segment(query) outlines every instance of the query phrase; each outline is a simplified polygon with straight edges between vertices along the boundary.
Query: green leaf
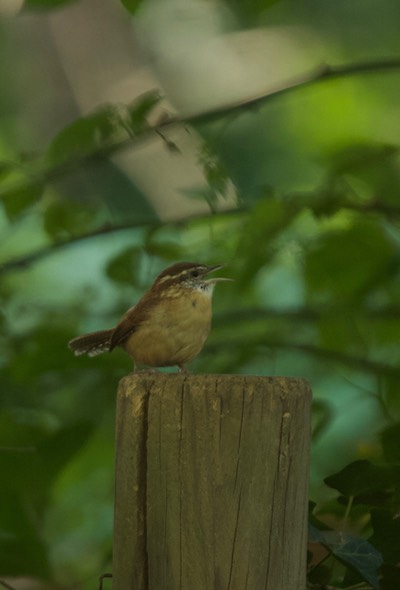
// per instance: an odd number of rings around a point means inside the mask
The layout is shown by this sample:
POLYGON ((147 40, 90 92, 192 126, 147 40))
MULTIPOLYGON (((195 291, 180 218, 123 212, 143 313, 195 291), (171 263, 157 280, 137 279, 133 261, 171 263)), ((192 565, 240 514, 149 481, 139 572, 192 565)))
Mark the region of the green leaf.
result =
POLYGON ((264 191, 265 196, 259 200, 253 208, 242 230, 242 237, 238 244, 237 253, 237 258, 242 261, 242 267, 239 272, 238 280, 239 284, 247 285, 253 278, 260 269, 272 257, 276 250, 274 246, 274 242, 281 232, 287 229, 298 214, 298 210, 293 203, 287 203, 275 197, 273 193, 270 189, 266 188, 264 191))
MULTIPOLYGON (((55 183, 57 193, 64 197, 69 203, 73 202, 78 212, 81 207, 83 212, 79 213, 80 223, 85 224, 87 219, 86 212, 94 211, 90 226, 98 227, 99 223, 104 223, 105 215, 107 220, 112 216, 113 224, 132 222, 132 226, 156 219, 157 215, 147 197, 131 178, 112 161, 104 158, 101 162, 88 162, 78 170, 69 173, 55 183)), ((59 220, 58 224, 63 222, 59 220)))
POLYGON ((140 5, 143 1, 144 0, 121 0, 122 3, 125 8, 132 14, 134 14, 137 10, 140 5))
POLYGON ((305 267, 305 277, 310 297, 321 295, 327 297, 334 297, 337 301, 344 300, 356 300, 387 278, 398 261, 399 255, 396 246, 380 224, 373 221, 359 219, 349 227, 342 230, 329 232, 321 236, 308 251, 305 267))
POLYGON ((162 96, 158 90, 152 90, 135 99, 127 108, 127 124, 128 130, 132 135, 136 135, 142 132, 148 128, 148 123, 147 118, 162 98, 162 96))
POLYGON ((227 4, 232 10, 238 14, 239 18, 245 22, 253 22, 254 20, 257 22, 260 15, 265 12, 268 8, 280 0, 227 0, 227 4))
POLYGON ((62 131, 58 133, 49 146, 47 154, 50 161, 53 165, 58 165, 68 160, 82 158, 93 154, 111 144, 113 139, 117 137, 124 128, 119 110, 114 107, 109 105, 105 105, 93 114, 77 119, 65 127, 62 131))
POLYGON ((1 196, 1 199, 3 203, 6 214, 9 220, 13 221, 21 215, 26 210, 36 203, 40 198, 44 189, 42 183, 36 182, 32 182, 19 188, 6 190, 1 196))
POLYGON ((324 479, 326 485, 337 490, 346 497, 355 496, 371 492, 386 490, 398 482, 400 477, 400 467, 377 465, 373 464, 367 460, 357 460, 350 464, 340 471, 324 479))
POLYGON ((382 202, 397 205, 400 194, 400 169, 398 157, 400 147, 391 145, 369 144, 356 144, 345 148, 334 154, 332 170, 333 178, 342 177, 347 185, 351 187, 352 198, 362 202, 382 202))
POLYGON ((160 242, 152 241, 145 244, 145 252, 151 256, 157 256, 161 258, 161 259, 175 261, 182 259, 184 252, 182 248, 178 244, 171 242, 160 242))
POLYGON ((121 284, 127 284, 131 286, 139 285, 139 280, 138 276, 141 265, 143 253, 141 248, 132 246, 126 249, 113 258, 108 263, 106 267, 106 273, 109 278, 115 282, 121 284))
POLYGON ((329 158, 329 163, 334 174, 339 174, 359 172, 363 170, 369 170, 377 164, 390 160, 398 154, 399 148, 400 147, 388 144, 386 145, 370 143, 359 143, 344 147, 331 154, 329 158))
POLYGON ((59 240, 68 238, 72 236, 81 234, 88 230, 91 226, 95 215, 95 209, 94 204, 90 205, 85 203, 80 203, 65 199, 57 199, 50 203, 44 213, 44 227, 47 233, 53 238, 59 240))

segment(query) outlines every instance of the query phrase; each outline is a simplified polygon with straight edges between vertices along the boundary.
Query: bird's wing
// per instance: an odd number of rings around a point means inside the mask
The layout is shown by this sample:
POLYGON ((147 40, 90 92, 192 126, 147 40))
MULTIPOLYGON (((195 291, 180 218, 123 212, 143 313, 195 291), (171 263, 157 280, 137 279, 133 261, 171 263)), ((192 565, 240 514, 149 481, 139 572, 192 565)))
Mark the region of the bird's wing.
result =
POLYGON ((112 335, 110 342, 110 351, 120 344, 129 337, 132 333, 136 331, 139 324, 138 319, 138 315, 137 310, 138 304, 129 309, 124 315, 119 322, 115 328, 112 335))
POLYGON ((110 343, 110 351, 117 346, 122 344, 128 337, 138 329, 143 322, 147 320, 148 315, 152 308, 157 304, 157 300, 151 297, 144 296, 138 303, 127 311, 115 328, 112 335, 110 343))

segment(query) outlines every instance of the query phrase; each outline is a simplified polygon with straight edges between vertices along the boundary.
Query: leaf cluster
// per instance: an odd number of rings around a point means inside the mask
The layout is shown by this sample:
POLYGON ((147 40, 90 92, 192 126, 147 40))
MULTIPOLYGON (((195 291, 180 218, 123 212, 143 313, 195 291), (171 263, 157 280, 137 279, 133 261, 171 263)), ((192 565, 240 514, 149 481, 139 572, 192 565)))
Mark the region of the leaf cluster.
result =
POLYGON ((309 541, 309 577, 310 587, 318 588, 329 582, 335 586, 342 588, 364 587, 378 589, 393 590, 399 585, 400 573, 398 566, 398 548, 400 544, 400 527, 398 521, 400 494, 400 467, 398 447, 400 424, 396 423, 382 430, 380 435, 383 455, 382 460, 374 463, 368 460, 356 460, 331 476, 325 478, 326 485, 340 493, 335 500, 318 507, 312 506, 309 541), (395 439, 397 442, 396 447, 392 446, 395 439))

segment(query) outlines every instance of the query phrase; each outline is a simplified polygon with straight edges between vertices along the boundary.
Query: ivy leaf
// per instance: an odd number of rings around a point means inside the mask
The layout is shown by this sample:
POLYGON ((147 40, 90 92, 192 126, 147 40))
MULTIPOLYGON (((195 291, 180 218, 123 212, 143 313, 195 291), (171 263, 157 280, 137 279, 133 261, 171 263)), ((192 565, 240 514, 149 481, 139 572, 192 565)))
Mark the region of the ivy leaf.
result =
POLYGON ((371 543, 366 540, 355 537, 346 533, 329 530, 320 530, 313 525, 309 525, 309 540, 314 543, 319 543, 325 546, 337 559, 350 566, 360 573, 364 580, 370 583, 374 589, 378 590, 379 586, 379 569, 383 562, 383 558, 381 554, 371 543))
POLYGON ((350 565, 359 572, 364 579, 371 584, 374 589, 379 589, 379 568, 383 562, 382 554, 374 548, 372 544, 365 540, 356 538, 346 534, 340 533, 336 533, 337 537, 336 542, 331 542, 330 545, 333 555, 346 564, 350 565))
POLYGON ((375 465, 367 460, 357 460, 335 474, 324 479, 325 484, 337 490, 342 494, 347 497, 383 490, 386 490, 397 482, 400 477, 400 467, 394 466, 375 465))

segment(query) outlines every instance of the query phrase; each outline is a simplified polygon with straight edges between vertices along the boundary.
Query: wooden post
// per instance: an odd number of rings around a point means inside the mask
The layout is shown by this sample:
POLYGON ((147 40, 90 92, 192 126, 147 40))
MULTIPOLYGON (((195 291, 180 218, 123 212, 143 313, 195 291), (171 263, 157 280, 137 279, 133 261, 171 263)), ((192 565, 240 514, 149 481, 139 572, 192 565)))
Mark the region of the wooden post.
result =
POLYGON ((118 391, 116 449, 116 485, 113 578, 113 590, 304 590, 306 583, 306 541, 308 494, 311 392, 306 381, 299 379, 218 375, 132 374, 122 380, 118 391))

